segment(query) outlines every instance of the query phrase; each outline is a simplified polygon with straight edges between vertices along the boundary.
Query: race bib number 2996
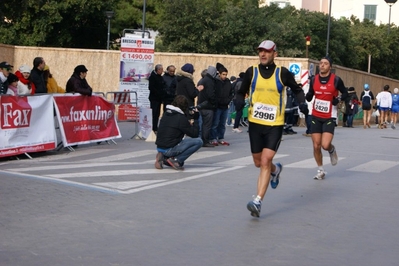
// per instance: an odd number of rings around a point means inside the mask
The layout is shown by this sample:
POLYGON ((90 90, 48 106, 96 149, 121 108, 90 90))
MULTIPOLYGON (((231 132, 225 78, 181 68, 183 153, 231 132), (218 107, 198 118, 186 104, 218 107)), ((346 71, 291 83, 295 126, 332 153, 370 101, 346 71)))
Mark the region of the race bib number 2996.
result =
POLYGON ((253 108, 253 112, 252 116, 253 118, 271 122, 274 122, 276 119, 277 107, 272 105, 265 104, 259 103, 255 103, 253 108))

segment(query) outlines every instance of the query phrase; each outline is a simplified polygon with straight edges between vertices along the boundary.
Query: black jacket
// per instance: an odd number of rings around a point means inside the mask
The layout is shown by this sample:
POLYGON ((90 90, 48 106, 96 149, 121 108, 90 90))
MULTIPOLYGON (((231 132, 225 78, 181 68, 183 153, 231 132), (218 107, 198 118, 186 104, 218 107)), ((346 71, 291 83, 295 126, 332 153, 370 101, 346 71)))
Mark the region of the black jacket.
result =
POLYGON ((204 88, 199 94, 198 103, 201 107, 201 109, 208 109, 212 110, 216 108, 217 106, 217 101, 215 89, 216 81, 208 72, 205 77, 200 80, 198 84, 204 86, 204 88))
POLYGON ((217 107, 220 109, 228 109, 229 104, 233 98, 233 88, 231 83, 229 79, 227 77, 225 80, 221 80, 218 76, 216 79, 216 86, 215 84, 216 89, 215 89, 217 101, 217 107))
POLYGON ((162 76, 157 74, 155 71, 152 71, 150 76, 149 79, 149 88, 150 92, 148 100, 153 101, 157 101, 162 102, 162 101, 165 97, 166 93, 165 90, 166 88, 166 84, 162 76))
POLYGON ((164 149, 168 149, 174 147, 179 144, 185 135, 193 138, 197 138, 199 134, 199 125, 198 120, 195 120, 192 126, 184 113, 178 108, 172 105, 168 105, 161 119, 158 127, 157 138, 155 143, 158 148, 164 149))
POLYGON ((82 95, 92 96, 92 89, 89 85, 86 79, 81 79, 79 75, 79 74, 74 73, 67 82, 66 87, 66 92, 69 93, 79 93, 82 95))
POLYGON ((167 72, 162 76, 165 83, 165 99, 170 101, 171 103, 175 97, 176 93, 176 91, 177 81, 176 76, 172 76, 168 73, 167 72))
POLYGON ((29 80, 33 82, 35 86, 35 94, 38 93, 47 93, 47 88, 46 83, 44 79, 44 71, 42 71, 36 68, 33 68, 31 71, 29 78, 29 80))
POLYGON ((2 94, 6 94, 8 89, 8 83, 6 79, 3 83, 1 79, 0 78, 0 95, 2 94))
POLYGON ((177 77, 177 84, 176 95, 181 95, 185 96, 188 100, 189 106, 194 106, 194 101, 197 96, 198 96, 199 92, 194 83, 192 74, 182 71, 178 71, 176 75, 177 77))

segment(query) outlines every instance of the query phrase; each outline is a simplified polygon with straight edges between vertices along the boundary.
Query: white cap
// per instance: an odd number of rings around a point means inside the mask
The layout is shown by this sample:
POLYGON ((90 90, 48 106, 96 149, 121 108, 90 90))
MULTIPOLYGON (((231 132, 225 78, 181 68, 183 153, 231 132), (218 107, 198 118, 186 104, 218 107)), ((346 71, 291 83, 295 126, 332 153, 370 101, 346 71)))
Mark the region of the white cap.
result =
POLYGON ((22 73, 30 73, 31 71, 30 67, 26 65, 23 65, 19 67, 19 71, 22 73))
POLYGON ((276 45, 273 41, 269 40, 266 40, 264 41, 259 45, 257 49, 264 49, 268 51, 276 51, 276 45))

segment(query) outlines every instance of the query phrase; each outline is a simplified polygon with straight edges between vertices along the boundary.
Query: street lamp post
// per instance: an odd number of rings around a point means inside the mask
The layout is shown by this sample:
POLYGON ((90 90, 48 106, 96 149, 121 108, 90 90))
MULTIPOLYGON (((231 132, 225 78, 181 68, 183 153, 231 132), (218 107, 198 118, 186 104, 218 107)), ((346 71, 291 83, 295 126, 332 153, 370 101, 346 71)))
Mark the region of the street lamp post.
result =
POLYGON ((398 1, 396 0, 385 0, 385 1, 389 6, 389 15, 388 30, 388 36, 390 32, 391 16, 391 9, 392 5, 393 5, 398 1))
POLYGON ((145 36, 145 28, 146 12, 146 0, 144 0, 143 3, 143 9, 142 14, 143 12, 142 16, 143 14, 142 21, 142 38, 146 37, 145 36))
POLYGON ((105 11, 105 15, 106 15, 108 21, 108 25, 107 40, 107 50, 109 50, 110 42, 110 21, 113 17, 114 15, 114 11, 105 11))
POLYGON ((329 54, 329 47, 330 31, 331 17, 332 1, 333 0, 330 0, 329 6, 329 10, 328 25, 327 37, 326 52, 326 56, 330 55, 329 54))
MULTIPOLYGON (((389 6, 389 16, 388 27, 388 31, 387 35, 391 34, 390 33, 391 16, 391 9, 392 5, 393 5, 398 1, 396 0, 385 0, 385 1, 389 6)), ((388 73, 388 57, 386 57, 386 72, 385 74, 387 77, 388 73)))

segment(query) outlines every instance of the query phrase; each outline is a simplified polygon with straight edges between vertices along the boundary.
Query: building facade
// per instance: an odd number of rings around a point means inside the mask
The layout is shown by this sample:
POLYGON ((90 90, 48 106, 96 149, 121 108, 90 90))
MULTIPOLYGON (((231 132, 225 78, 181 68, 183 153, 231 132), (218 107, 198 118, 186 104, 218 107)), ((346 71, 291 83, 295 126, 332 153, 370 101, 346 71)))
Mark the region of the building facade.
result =
POLYGON ((391 11, 391 18, 390 20, 391 24, 399 25, 399 3, 389 5, 383 0, 264 0, 260 1, 260 6, 269 5, 273 2, 283 8, 289 5, 293 6, 297 9, 306 9, 312 11, 322 12, 328 14, 330 1, 332 2, 331 16, 337 19, 344 17, 349 19, 352 15, 356 17, 361 21, 366 18, 375 22, 376 25, 385 24, 389 24, 389 14, 391 11))

